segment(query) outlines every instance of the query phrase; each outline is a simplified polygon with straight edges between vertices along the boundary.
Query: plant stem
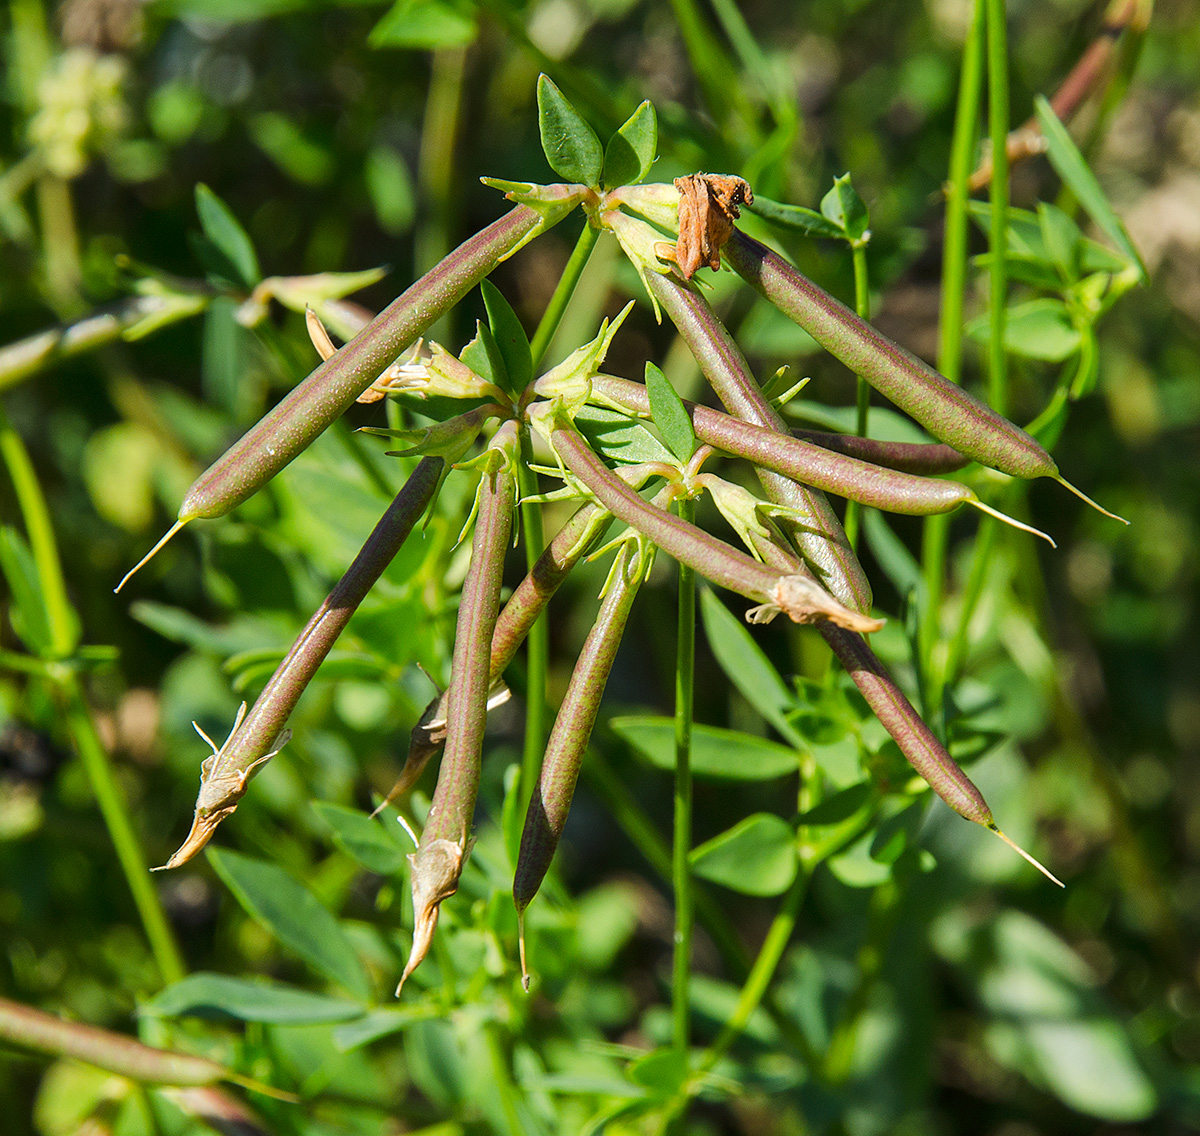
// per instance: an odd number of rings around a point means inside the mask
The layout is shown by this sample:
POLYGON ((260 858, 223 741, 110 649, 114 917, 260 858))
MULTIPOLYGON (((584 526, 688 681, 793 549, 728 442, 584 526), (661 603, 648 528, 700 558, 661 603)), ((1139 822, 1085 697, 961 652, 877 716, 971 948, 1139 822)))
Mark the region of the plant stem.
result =
MULTIPOLYGON (((950 382, 961 383, 965 295, 967 284, 967 252, 969 181, 973 163, 982 89, 984 42, 984 0, 975 0, 963 55, 951 153, 944 230, 938 369, 950 382)), ((919 614, 919 653, 925 669, 926 714, 940 735, 942 695, 945 678, 938 663, 939 617, 943 592, 950 518, 933 516, 924 522, 922 544, 922 563, 927 596, 925 607, 919 614)))
POLYGON ((186 975, 187 969, 149 873, 147 862, 134 830, 124 799, 115 779, 109 755, 99 737, 78 680, 73 675, 59 685, 66 702, 66 726, 74 741, 134 899, 162 978, 168 984, 178 981, 186 975))
POLYGON ((1009 190, 1007 144, 1009 124, 1009 106, 1006 14, 1004 0, 987 0, 987 52, 989 131, 992 149, 993 174, 990 184, 990 222, 989 243, 990 265, 989 319, 989 400, 993 409, 1002 415, 1007 413, 1008 391, 1005 343, 1006 307, 1008 285, 1006 251, 1006 233, 1009 190))
MULTIPOLYGON (((855 289, 855 311, 862 319, 869 319, 869 281, 865 246, 859 243, 852 245, 852 255, 855 289)), ((856 378, 856 436, 867 437, 871 386, 860 374, 856 378)), ((847 541, 852 549, 856 550, 860 518, 860 508, 857 502, 850 500, 847 504, 844 523, 847 541)))
POLYGON ((572 296, 598 239, 599 230, 592 225, 589 220, 585 220, 584 226, 530 344, 535 376, 557 330, 572 296))
MULTIPOLYGON (((78 678, 66 670, 52 681, 67 704, 67 727, 76 745, 128 883, 164 982, 174 982, 186 974, 184 963, 148 871, 148 866, 114 777, 108 755, 99 738, 78 678)), ((31 546, 51 629, 51 649, 59 658, 69 655, 77 645, 77 619, 67 597, 61 562, 47 505, 23 441, 0 409, 0 452, 12 481, 31 546)))
MULTIPOLYGON (((549 625, 543 610, 530 628, 527 637, 527 653, 525 729, 519 790, 521 811, 527 810, 536 786, 547 735, 547 684, 550 652, 549 625)), ((528 429, 522 428, 520 441, 521 457, 516 466, 522 527, 528 571, 532 572, 544 549, 545 539, 540 505, 526 499, 537 493, 537 479, 529 464, 532 454, 528 429)))
MULTIPOLYGON (((696 587, 693 570, 679 563, 677 642, 675 677, 675 749, 674 826, 672 869, 676 916, 674 941, 673 1006, 673 1038, 676 1049, 686 1058, 689 1041, 688 998, 693 920, 689 857, 691 843, 693 786, 690 761, 694 690, 695 620, 696 587)), ((677 509, 682 520, 692 521, 695 514, 694 501, 682 498, 677 509)))

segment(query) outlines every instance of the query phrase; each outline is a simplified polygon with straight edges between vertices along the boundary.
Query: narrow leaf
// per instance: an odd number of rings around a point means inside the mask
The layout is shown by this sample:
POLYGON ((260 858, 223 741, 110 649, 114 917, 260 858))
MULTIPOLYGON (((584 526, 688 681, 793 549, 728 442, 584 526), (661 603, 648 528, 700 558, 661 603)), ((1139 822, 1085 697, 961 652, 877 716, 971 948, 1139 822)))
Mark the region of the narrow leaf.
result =
POLYGON ((699 594, 703 624, 708 643, 725 674, 746 699, 780 735, 793 745, 800 746, 802 739, 785 714, 796 705, 793 694, 752 636, 743 621, 734 616, 709 588, 703 588, 699 594))
POLYGON ((596 134, 548 76, 542 74, 538 79, 537 96, 541 142, 549 164, 555 173, 569 182, 598 187, 603 163, 603 152, 596 134))
POLYGON ((503 360, 513 394, 522 392, 532 379, 532 359, 528 337, 519 319, 509 303, 499 290, 490 280, 484 279, 480 284, 492 336, 503 360))
POLYGON ((461 361, 482 378, 513 394, 509 384, 509 378, 504 359, 489 327, 481 321, 477 321, 476 336, 463 350, 460 354, 461 361))
POLYGON ((844 234, 842 227, 821 214, 805 207, 776 202, 756 193, 753 202, 746 203, 745 207, 765 220, 780 227, 792 229, 814 236, 834 238, 842 238, 844 234))
POLYGON ((693 872, 698 876, 743 894, 759 896, 773 896, 783 893, 794 881, 798 866, 795 836, 791 826, 780 817, 766 813, 758 813, 744 819, 732 828, 694 849, 689 856, 693 872))
POLYGON ((209 847, 208 857, 217 873, 247 912, 316 969, 365 1001, 371 994, 370 982, 350 941, 333 915, 305 888, 275 864, 249 857, 227 850, 209 847))
POLYGON ((204 235, 228 262, 236 274, 237 282, 252 288, 262 278, 256 253, 248 235, 226 204, 206 184, 198 183, 195 189, 195 199, 197 212, 204 235))
POLYGON ((178 1017, 186 1016, 297 1025, 342 1022, 361 1016, 364 1008, 359 1003, 330 997, 280 983, 261 980, 249 980, 213 973, 200 972, 192 974, 168 987, 140 1008, 140 1013, 152 1016, 178 1017))
POLYGON ((27 543, 16 529, 3 524, 0 528, 0 570, 7 583, 11 598, 10 617, 14 631, 32 654, 43 656, 49 653, 53 642, 49 616, 43 590, 40 585, 35 561, 27 543))
POLYGON ((1097 180, 1068 132, 1044 97, 1039 95, 1035 99, 1036 114, 1047 144, 1047 156, 1057 172, 1097 225, 1137 267, 1142 281, 1148 279, 1145 267, 1123 224, 1114 212, 1097 180))
POLYGON ((654 106, 647 100, 642 103, 622 126, 610 138, 605 150, 603 166, 603 184, 609 188, 639 183, 646 177, 655 158, 657 146, 657 118, 654 106))
POLYGON ((405 852, 398 839, 390 835, 383 822, 373 819, 364 812, 327 802, 315 801, 313 809, 330 828, 333 842, 344 852, 369 870, 384 875, 394 874, 403 867, 405 852))
MULTIPOLYGON (((796 751, 772 742, 735 731, 697 725, 693 729, 691 766, 694 776, 749 781, 769 780, 795 773, 799 767, 796 751)), ((610 724, 612 729, 654 767, 673 771, 675 764, 674 722, 671 718, 631 716, 615 719, 610 724)))
POLYGON ((379 21, 371 31, 367 42, 374 48, 405 48, 421 50, 465 46, 473 42, 477 35, 477 25, 469 11, 445 0, 399 0, 379 21))
POLYGON ((695 451, 697 443, 692 423, 682 400, 664 374, 654 363, 647 361, 645 365, 645 383, 647 388, 653 422, 657 426, 668 446, 680 462, 687 462, 695 451))

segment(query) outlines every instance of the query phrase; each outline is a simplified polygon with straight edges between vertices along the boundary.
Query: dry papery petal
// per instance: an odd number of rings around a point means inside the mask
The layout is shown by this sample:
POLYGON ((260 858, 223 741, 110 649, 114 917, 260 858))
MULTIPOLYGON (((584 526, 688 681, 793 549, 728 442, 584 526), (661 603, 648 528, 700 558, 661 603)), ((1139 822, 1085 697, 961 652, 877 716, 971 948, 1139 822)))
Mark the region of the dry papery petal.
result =
POLYGON ((841 604, 812 579, 799 574, 781 577, 773 591, 771 602, 749 609, 745 618, 752 623, 768 623, 781 611, 795 622, 803 624, 827 620, 839 626, 862 633, 879 631, 886 621, 861 614, 841 604))

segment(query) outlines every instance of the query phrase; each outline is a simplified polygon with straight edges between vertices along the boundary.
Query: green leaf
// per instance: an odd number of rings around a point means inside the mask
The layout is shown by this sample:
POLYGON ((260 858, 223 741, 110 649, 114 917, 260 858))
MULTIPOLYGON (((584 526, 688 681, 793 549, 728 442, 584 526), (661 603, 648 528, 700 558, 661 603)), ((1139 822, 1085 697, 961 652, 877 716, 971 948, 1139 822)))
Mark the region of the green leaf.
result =
POLYGON ((191 1016, 211 1019, 228 1018, 244 1021, 297 1025, 342 1022, 361 1016, 364 1008, 359 1003, 330 997, 276 982, 244 979, 199 971, 169 986, 139 1008, 144 1015, 171 1017, 191 1016))
POLYGON ((382 228, 391 235, 400 235, 411 230, 416 214, 416 193, 408 164, 397 150, 381 144, 372 148, 367 156, 364 168, 364 180, 377 220, 382 228))
POLYGON ((655 1096, 666 1099, 675 1097, 687 1079, 688 1071, 686 1055, 673 1048, 661 1048, 631 1063, 627 1073, 633 1083, 650 1090, 655 1096))
POLYGON ((540 138, 549 164, 554 171, 568 182, 598 187, 603 163, 603 154, 597 135, 547 75, 543 74, 538 79, 537 92, 540 138))
POLYGON ((365 1001, 371 997, 371 983, 350 941, 335 918, 312 894, 277 865, 227 850, 209 847, 208 857, 216 872, 247 912, 316 969, 365 1001))
POLYGON ((853 243, 862 241, 868 234, 869 217, 865 204, 852 185, 850 173, 834 178, 833 186, 821 200, 821 214, 838 227, 845 238, 853 243))
MULTIPOLYGON (((1008 308, 1004 337, 1007 350, 1019 356, 1053 362, 1061 362, 1073 355, 1079 350, 1082 340, 1081 333, 1074 323, 1067 307, 1062 301, 1047 296, 1008 308)), ((978 341, 986 343, 989 337, 989 322, 986 315, 970 322, 967 329, 970 336, 978 341)))
POLYGON ((754 200, 746 204, 747 209, 771 223, 784 228, 796 230, 814 236, 841 239, 845 235, 841 225, 830 220, 822 214, 802 206, 780 203, 756 194, 754 200))
POLYGON ((796 747, 802 744, 802 738, 786 717, 786 712, 795 705, 794 695, 748 630, 745 624, 734 615, 708 587, 700 590, 700 606, 705 633, 710 647, 725 674, 747 700, 779 734, 796 747))
POLYGON ((414 1003, 397 1008, 373 1011, 338 1027, 333 1032, 333 1044, 340 1052, 347 1052, 405 1029, 417 1022, 443 1015, 444 1011, 441 1007, 414 1003))
POLYGON ((640 183, 646 177, 655 158, 657 146, 657 118, 654 106, 647 100, 642 102, 626 122, 611 136, 605 149, 603 164, 603 184, 608 188, 640 183))
POLYGON ((576 412, 574 424, 600 456, 616 462, 634 464, 645 462, 671 463, 672 455, 654 435, 641 423, 620 412, 589 405, 576 412))
POLYGON ((857 888, 869 888, 878 886, 892 875, 892 866, 876 859, 870 854, 874 836, 869 832, 853 844, 848 850, 837 856, 829 858, 826 862, 830 870, 837 879, 848 887, 857 888))
POLYGON ((1037 211, 1043 239, 1052 259, 1068 282, 1072 282, 1078 278, 1083 237, 1079 227, 1072 218, 1056 206, 1043 202, 1038 202, 1037 211))
POLYGON ((50 652, 53 641, 49 615, 33 555, 23 536, 13 527, 4 524, 0 528, 0 569, 7 583, 11 597, 10 616, 14 631, 32 654, 44 656, 50 652))
POLYGON ((1141 280, 1145 282, 1147 278, 1145 267, 1124 226, 1114 212, 1097 180, 1074 142, 1046 99, 1040 95, 1035 98, 1036 115, 1047 143, 1047 156, 1059 175, 1097 225, 1138 269, 1141 280))
MULTIPOLYGON (((694 776, 749 781, 769 780, 796 773, 798 768, 798 752, 782 745, 735 731, 695 724, 692 739, 691 768, 694 776)), ((668 717, 629 716, 611 720, 610 724, 615 733, 657 769, 673 770, 675 766, 674 721, 668 717)))
POLYGON ((652 420, 676 458, 685 463, 690 459, 695 451, 697 443, 692 422, 682 400, 664 374, 654 363, 647 361, 645 365, 645 379, 651 410, 652 420))
POLYGON ((253 245, 244 229, 225 203, 206 184, 198 183, 195 189, 195 200, 198 215, 205 238, 219 253, 233 271, 233 280, 251 288, 261 280, 261 272, 253 245))
POLYGON ((489 327, 481 321, 477 321, 475 338, 460 353, 460 360, 482 378, 511 393, 516 393, 509 388, 509 378, 503 357, 489 327))
POLYGON ((335 171, 336 159, 328 149, 307 137, 289 117, 280 112, 263 112, 251 118, 248 125, 253 140, 279 168, 295 181, 307 185, 318 186, 327 183, 335 171))
POLYGON ((496 286, 488 278, 481 281, 481 288, 492 336, 502 358, 512 393, 521 394, 532 379, 532 359, 529 341, 521 322, 509 303, 496 286))
POLYGON ((776 896, 787 890, 795 879, 798 863, 795 835, 791 825, 778 816, 767 813, 757 813, 746 818, 730 829, 692 850, 689 857, 693 872, 698 876, 743 894, 758 896, 776 896))
POLYGON ((368 43, 373 48, 404 48, 425 50, 447 47, 466 46, 474 41, 478 33, 477 24, 469 10, 446 0, 400 0, 382 17, 369 34, 368 43))
POLYGON ((369 870, 384 875, 391 875, 401 870, 405 860, 405 849, 390 833, 383 823, 358 810, 323 801, 313 801, 313 809, 330 828, 333 840, 337 847, 369 870))

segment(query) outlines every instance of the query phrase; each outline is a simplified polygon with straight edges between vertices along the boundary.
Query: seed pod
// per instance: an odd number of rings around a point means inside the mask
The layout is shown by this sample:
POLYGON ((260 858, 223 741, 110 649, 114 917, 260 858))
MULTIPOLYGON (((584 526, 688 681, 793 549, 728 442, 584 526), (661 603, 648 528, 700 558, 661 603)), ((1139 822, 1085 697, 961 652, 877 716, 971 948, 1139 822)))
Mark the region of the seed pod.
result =
MULTIPOLYGON (((967 504, 1025 531, 1032 532, 1055 544, 1048 536, 983 504, 969 487, 955 481, 925 478, 872 465, 856 458, 830 451, 778 431, 766 429, 684 400, 698 440, 794 480, 884 511, 912 515, 932 515, 949 512, 967 504)), ((609 376, 596 376, 592 385, 596 394, 634 413, 650 415, 649 395, 644 385, 609 376)))
POLYGON ((794 429, 790 432, 795 437, 826 449, 845 454, 876 465, 918 475, 935 475, 955 472, 969 463, 969 459, 954 448, 943 443, 918 443, 886 442, 869 438, 802 429, 794 429))
POLYGON ((560 411, 553 420, 551 444, 564 463, 609 511, 648 538, 669 555, 716 584, 758 601, 760 606, 747 615, 756 621, 764 621, 780 610, 796 623, 831 619, 843 625, 865 631, 878 630, 883 624, 843 605, 811 581, 767 567, 698 527, 646 502, 600 460, 564 414, 560 411))
MULTIPOLYGON (((787 433, 785 425, 757 385, 739 348, 702 296, 673 277, 650 272, 645 275, 648 289, 672 320, 710 384, 731 414, 765 428, 787 433)), ((759 477, 770 500, 796 510, 805 520, 787 528, 820 580, 840 602, 865 614, 871 608, 871 588, 835 514, 821 493, 773 472, 760 471, 759 477)))
POLYGON ((0 999, 0 1037, 6 1042, 56 1057, 69 1057, 144 1084, 194 1086, 212 1084, 230 1076, 228 1069, 202 1056, 153 1048, 129 1037, 82 1023, 65 1021, 51 1014, 5 999, 0 999))
MULTIPOLYGON (((500 686, 503 674, 539 616, 571 570, 608 526, 612 518, 607 511, 594 504, 586 504, 576 511, 543 552, 533 567, 511 595, 498 616, 493 634, 489 674, 492 692, 500 686)), ((440 750, 445 738, 448 694, 444 691, 430 702, 411 732, 409 753, 397 781, 371 815, 376 815, 415 784, 430 759, 440 750)), ((488 708, 494 707, 497 695, 493 693, 488 708)))
POLYGON ((254 773, 273 755, 272 743, 286 741, 284 725, 310 681, 366 595, 398 551, 433 498, 444 462, 431 456, 420 461, 348 569, 292 645, 244 720, 241 713, 227 742, 203 763, 201 784, 191 829, 186 839, 163 868, 175 868, 191 859, 208 843, 219 824, 235 811, 254 773))
POLYGON ((584 644, 546 746, 537 787, 530 800, 523 830, 512 892, 519 919, 519 940, 523 986, 529 988, 523 921, 525 909, 536 894, 549 867, 565 825, 583 757, 596 720, 602 696, 639 586, 649 568, 648 555, 640 551, 634 564, 629 542, 619 550, 596 621, 584 644))
POLYGON ((119 584, 117 590, 184 525, 194 519, 222 516, 255 493, 306 448, 368 388, 380 372, 446 311, 456 304, 544 221, 540 212, 520 204, 454 250, 372 320, 364 330, 311 373, 192 484, 180 507, 177 522, 119 584))
POLYGON ((765 246, 736 229, 724 251, 733 269, 830 352, 939 439, 975 461, 1020 478, 1050 477, 1105 515, 1122 520, 1098 505, 1064 479, 1050 454, 1030 435, 884 335, 765 246))
POLYGON ((440 905, 456 888, 470 845, 470 834, 479 783, 482 744, 487 712, 491 645, 498 612, 504 557, 508 543, 515 500, 515 458, 520 449, 516 422, 509 420, 496 432, 482 460, 483 473, 477 494, 477 516, 469 568, 463 587, 456 627, 452 675, 448 695, 446 744, 436 789, 417 851, 409 857, 414 911, 413 945, 396 993, 427 953, 437 924, 440 905))

